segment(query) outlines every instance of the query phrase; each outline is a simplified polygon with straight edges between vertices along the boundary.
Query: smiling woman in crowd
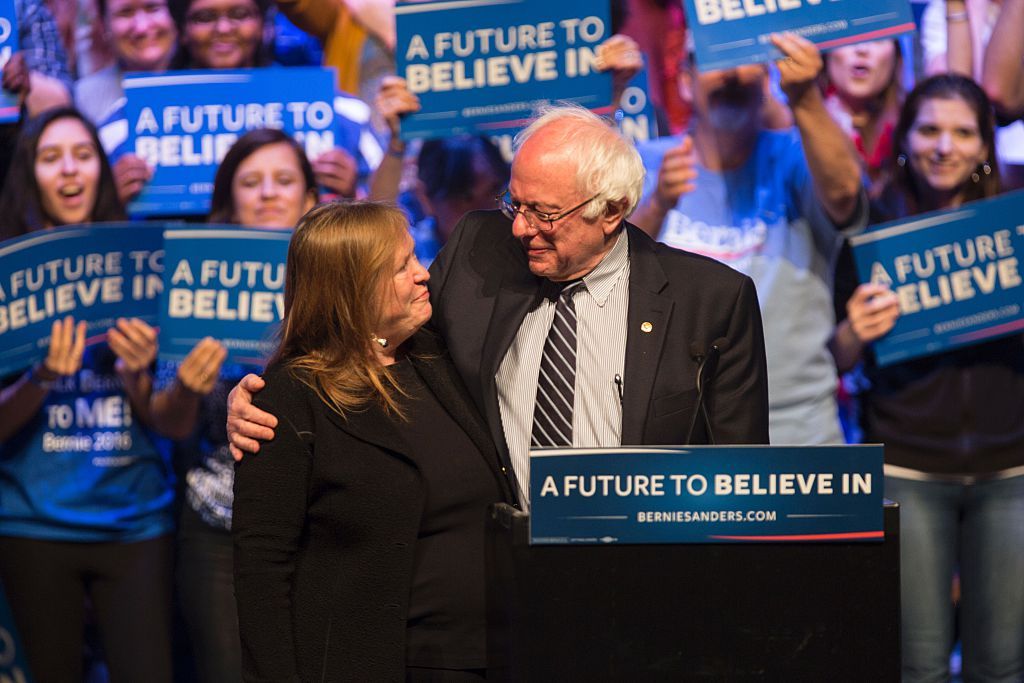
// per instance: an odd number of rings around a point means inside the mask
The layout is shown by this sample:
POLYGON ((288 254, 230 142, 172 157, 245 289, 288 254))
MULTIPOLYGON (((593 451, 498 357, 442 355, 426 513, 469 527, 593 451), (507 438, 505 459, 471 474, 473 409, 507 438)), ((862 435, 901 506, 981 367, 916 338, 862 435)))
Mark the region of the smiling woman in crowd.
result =
MULTIPOLYGON (((863 355, 871 387, 864 395, 863 413, 865 441, 885 444, 885 496, 901 504, 902 657, 904 682, 948 680, 950 651, 955 635, 955 609, 950 597, 954 571, 960 575, 959 632, 962 645, 964 680, 1024 680, 1024 532, 1024 378, 1024 337, 1018 335, 879 368, 869 346, 892 329, 900 313, 897 297, 886 287, 876 284, 842 287, 850 278, 837 273, 837 296, 848 314, 836 330, 837 363, 848 368, 863 355)), ((876 221, 906 218, 925 211, 952 209, 999 193, 999 176, 994 157, 993 119, 989 101, 978 85, 963 76, 941 75, 923 81, 908 95, 895 128, 891 180, 874 208, 876 221)))
POLYGON ((898 40, 880 40, 837 48, 823 55, 825 65, 823 76, 826 104, 833 117, 854 142, 869 181, 869 192, 875 195, 884 187, 893 143, 892 136, 904 94, 900 78, 902 59, 898 40))
POLYGON ((98 125, 111 114, 118 100, 125 96, 120 82, 123 74, 133 72, 160 72, 168 68, 175 53, 178 34, 166 0, 97 0, 97 10, 101 19, 104 33, 115 59, 112 64, 78 80, 75 84, 75 102, 84 115, 98 125))
POLYGON ((22 132, 11 167, 11 173, 0 197, 0 211, 4 218, 1 237, 8 238, 34 231, 64 225, 125 219, 124 213, 115 193, 110 168, 99 144, 95 128, 77 111, 68 107, 50 110, 32 120, 22 132))
MULTIPOLYGON (((86 343, 85 324, 68 317, 54 322, 44 360, 22 375, 6 380, 0 402, 0 574, 35 681, 82 681, 82 650, 86 596, 92 603, 112 681, 170 681, 172 528, 170 466, 153 446, 145 426, 151 378, 149 368, 156 354, 156 331, 140 321, 119 319, 106 335, 106 342, 86 343), (67 426, 52 416, 82 410, 115 410, 119 431, 97 430, 82 420, 67 426)), ((67 225, 123 218, 108 165, 93 127, 74 109, 55 109, 25 123, 0 204, 9 236, 67 225)))

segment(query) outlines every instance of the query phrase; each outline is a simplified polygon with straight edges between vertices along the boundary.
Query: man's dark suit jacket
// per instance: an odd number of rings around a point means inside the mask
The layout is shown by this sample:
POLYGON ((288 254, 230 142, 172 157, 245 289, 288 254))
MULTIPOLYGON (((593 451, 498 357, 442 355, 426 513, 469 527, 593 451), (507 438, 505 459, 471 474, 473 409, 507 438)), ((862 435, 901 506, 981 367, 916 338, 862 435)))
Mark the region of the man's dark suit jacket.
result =
MULTIPOLYGON (((703 354, 720 337, 729 341, 721 356, 710 393, 705 396, 714 438, 718 444, 768 444, 767 374, 762 325, 755 288, 751 279, 714 260, 659 244, 628 222, 630 270, 627 339, 625 356, 622 445, 683 445, 695 410, 698 363, 693 354, 703 354)), ((472 212, 463 218, 431 268, 432 327, 444 337, 458 371, 487 420, 494 439, 506 459, 508 455, 500 417, 495 375, 529 310, 540 300, 544 281, 530 272, 525 251, 512 235, 511 222, 498 211, 472 212)), ((699 419, 693 443, 707 443, 707 436, 699 419)))

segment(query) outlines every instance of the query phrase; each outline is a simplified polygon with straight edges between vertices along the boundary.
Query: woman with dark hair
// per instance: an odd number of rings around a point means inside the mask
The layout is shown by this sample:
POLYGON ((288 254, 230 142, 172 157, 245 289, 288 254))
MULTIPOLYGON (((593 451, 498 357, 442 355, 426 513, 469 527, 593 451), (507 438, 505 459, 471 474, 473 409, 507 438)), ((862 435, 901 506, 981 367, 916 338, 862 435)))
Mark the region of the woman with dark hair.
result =
POLYGON ((270 4, 268 0, 170 0, 169 7, 179 33, 179 49, 171 65, 171 69, 231 69, 268 66, 272 64, 272 44, 264 39, 265 20, 270 4))
MULTIPOLYGON (((902 650, 904 682, 949 680, 949 654, 955 637, 951 589, 954 572, 959 571, 961 590, 959 620, 964 680, 1024 681, 1024 511, 1024 337, 1017 335, 880 368, 874 361, 869 344, 892 330, 899 313, 898 299, 887 287, 878 284, 840 285, 845 278, 837 275, 837 296, 848 314, 836 330, 837 363, 848 368, 863 355, 870 387, 864 395, 863 424, 866 441, 885 443, 886 497, 901 503, 902 650)), ((921 82, 907 97, 895 129, 891 179, 874 208, 877 221, 906 218, 923 212, 955 208, 999 193, 999 176, 994 159, 993 120, 989 102, 979 85, 963 76, 939 75, 921 82)))
POLYGON ((264 375, 266 386, 255 403, 280 419, 275 437, 236 467, 234 521, 236 591, 246 680, 483 681, 486 666, 484 596, 484 523, 488 504, 514 499, 487 431, 438 340, 420 329, 431 316, 426 269, 417 261, 404 214, 396 208, 360 202, 322 205, 306 215, 297 227, 288 252, 281 342, 264 375))
POLYGON ((20 173, 9 173, 0 200, 0 216, 4 217, 0 236, 5 239, 22 235, 32 231, 70 224, 123 220, 125 216, 115 190, 112 173, 94 127, 77 110, 65 107, 51 109, 25 123, 15 148, 10 170, 20 169, 20 173))
MULTIPOLYGON (((198 680, 202 683, 221 683, 241 679, 241 656, 234 592, 231 530, 234 471, 225 431, 227 393, 247 372, 258 372, 260 368, 237 364, 223 365, 227 352, 215 339, 202 339, 182 363, 159 364, 158 391, 150 402, 153 425, 163 433, 180 441, 175 450, 183 480, 184 493, 178 527, 177 583, 179 600, 192 647, 198 680)), ((317 197, 313 172, 299 144, 280 130, 258 129, 243 135, 228 152, 216 174, 210 223, 231 223, 250 228, 293 228, 303 214, 315 205, 317 197)))
POLYGON ((898 40, 878 40, 838 48, 822 55, 825 65, 823 71, 823 87, 826 105, 833 117, 854 142, 869 181, 869 192, 876 195, 886 184, 885 172, 892 154, 893 134, 904 94, 901 79, 902 55, 898 40))
MULTIPOLYGON (((128 681, 170 681, 172 529, 170 467, 152 443, 146 427, 151 365, 156 354, 156 332, 142 321, 119 319, 101 343, 86 342, 86 324, 68 317, 53 323, 45 359, 21 375, 0 383, 0 514, 0 575, 35 681, 81 681, 85 598, 93 605, 112 679, 128 681)), ((56 109, 26 123, 0 205, 12 234, 46 230, 65 225, 124 218, 113 189, 110 170, 91 126, 75 109, 56 109)))
POLYGON ((317 191, 314 171, 302 148, 290 136, 277 129, 258 129, 245 134, 231 147, 218 168, 215 178, 208 223, 232 223, 250 227, 293 228, 304 213, 317 203, 317 191))

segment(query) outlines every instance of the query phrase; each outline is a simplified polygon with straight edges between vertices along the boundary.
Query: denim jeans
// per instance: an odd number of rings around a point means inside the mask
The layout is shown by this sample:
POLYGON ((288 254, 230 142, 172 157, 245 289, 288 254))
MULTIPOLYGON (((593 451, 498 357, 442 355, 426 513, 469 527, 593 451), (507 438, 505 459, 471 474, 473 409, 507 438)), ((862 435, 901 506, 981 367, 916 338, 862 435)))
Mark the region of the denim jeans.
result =
POLYGON ((960 626, 964 683, 997 682, 1018 683, 1024 679, 1024 476, 968 484, 886 478, 886 497, 900 503, 903 683, 949 681, 949 658, 954 636, 954 609, 950 593, 954 572, 959 569, 961 583, 960 626))

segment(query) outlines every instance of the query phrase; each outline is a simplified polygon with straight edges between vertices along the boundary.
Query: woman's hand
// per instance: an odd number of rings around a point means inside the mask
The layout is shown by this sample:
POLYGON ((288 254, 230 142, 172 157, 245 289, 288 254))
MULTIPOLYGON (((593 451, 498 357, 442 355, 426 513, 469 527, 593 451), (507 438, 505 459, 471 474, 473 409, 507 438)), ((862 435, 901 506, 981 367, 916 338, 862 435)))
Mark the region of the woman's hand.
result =
POLYGON ((10 93, 21 98, 27 96, 31 88, 30 72, 25 61, 25 52, 18 52, 14 53, 2 69, 2 87, 10 93))
POLYGON ((859 286, 849 300, 846 307, 851 330, 862 344, 873 342, 888 333, 893 327, 900 314, 897 296, 887 286, 866 283, 859 286))
POLYGON ((157 339, 157 331, 146 323, 136 318, 127 319, 119 317, 115 326, 108 330, 107 340, 110 347, 118 357, 117 366, 119 370, 134 373, 138 373, 148 369, 156 357, 158 348, 157 339))
POLYGON ((47 355, 42 366, 43 372, 53 376, 42 376, 43 379, 55 379, 60 376, 67 376, 75 373, 80 369, 85 345, 86 321, 80 321, 76 324, 72 316, 67 316, 63 320, 57 319, 52 323, 50 343, 47 355))
POLYGON ((124 154, 111 166, 118 196, 122 204, 126 204, 140 194, 144 186, 152 178, 152 171, 143 159, 133 154, 124 154))
POLYGON ((338 147, 326 151, 311 162, 317 184, 324 187, 330 192, 346 198, 354 197, 358 172, 357 163, 353 156, 338 147))
POLYGON ((779 85, 787 97, 791 109, 812 89, 818 91, 817 78, 823 67, 823 59, 817 46, 807 39, 792 33, 772 34, 771 43, 784 54, 784 58, 776 61, 780 76, 779 85))
POLYGON ((382 81, 375 98, 375 108, 387 125, 390 132, 393 144, 397 142, 400 128, 400 120, 402 116, 419 111, 421 107, 419 98, 408 90, 406 80, 397 76, 386 76, 382 81))
POLYGON ((196 344, 179 366, 177 374, 177 381, 186 389, 196 394, 205 396, 211 392, 216 384, 223 363, 227 355, 227 350, 219 342, 212 338, 206 337, 196 344))
POLYGON ((613 79, 613 106, 618 107, 619 101, 628 83, 643 67, 643 59, 641 51, 637 43, 631 38, 622 34, 615 34, 599 45, 596 51, 597 60, 596 65, 600 71, 611 71, 613 79))

